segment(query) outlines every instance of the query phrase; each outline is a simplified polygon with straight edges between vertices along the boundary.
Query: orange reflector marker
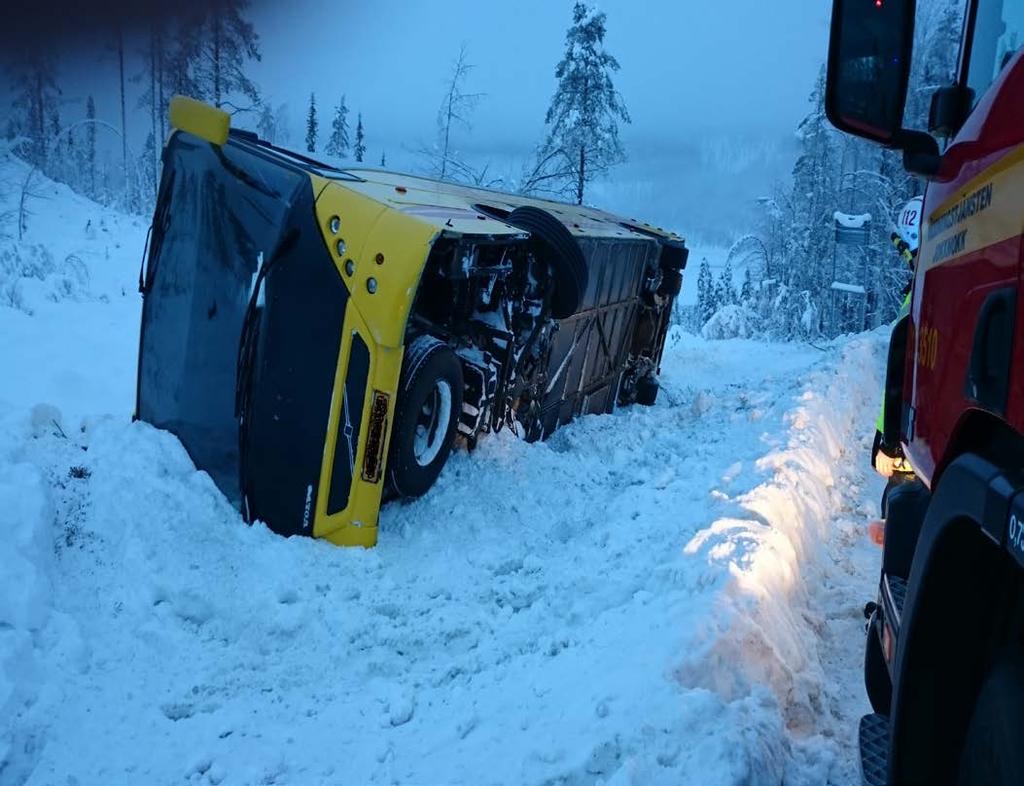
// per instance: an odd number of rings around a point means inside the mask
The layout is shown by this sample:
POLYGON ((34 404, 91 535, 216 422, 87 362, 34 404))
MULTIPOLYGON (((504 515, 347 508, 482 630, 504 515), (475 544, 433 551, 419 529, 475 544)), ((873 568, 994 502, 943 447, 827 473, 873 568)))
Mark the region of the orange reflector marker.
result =
POLYGON ((879 546, 884 546, 885 524, 885 520, 872 520, 868 526, 868 533, 869 537, 873 543, 879 546))
POLYGON ((388 424, 389 395, 374 389, 369 424, 369 429, 364 456, 362 475, 363 480, 372 483, 378 483, 381 479, 384 457, 384 448, 388 424))

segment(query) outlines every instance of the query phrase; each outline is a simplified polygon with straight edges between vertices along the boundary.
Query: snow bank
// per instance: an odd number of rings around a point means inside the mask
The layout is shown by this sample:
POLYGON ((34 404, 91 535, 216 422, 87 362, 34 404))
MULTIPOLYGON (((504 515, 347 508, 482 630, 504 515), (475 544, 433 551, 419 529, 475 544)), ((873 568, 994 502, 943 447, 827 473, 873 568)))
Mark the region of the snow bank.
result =
POLYGON ((701 333, 704 338, 710 340, 718 340, 738 338, 751 338, 759 334, 761 321, 759 316, 752 310, 744 306, 736 304, 730 304, 719 309, 701 329, 701 333))
POLYGON ((687 684, 706 687, 723 696, 744 696, 767 685, 781 706, 786 727, 794 741, 797 766, 786 783, 826 783, 837 747, 827 739, 835 732, 829 725, 829 677, 824 673, 819 650, 819 634, 826 621, 812 598, 821 586, 830 526, 846 493, 844 485, 866 460, 861 438, 870 428, 869 414, 880 390, 879 360, 885 339, 884 330, 841 346, 839 359, 808 379, 799 406, 785 416, 790 432, 785 444, 758 460, 758 467, 770 473, 770 479, 738 498, 736 515, 717 519, 691 539, 684 550, 729 572, 729 582, 714 604, 711 627, 679 673, 687 684))
POLYGON ((31 191, 19 240, 20 189, 31 173, 25 162, 0 152, 0 334, 3 338, 0 378, 0 402, 27 411, 38 402, 55 403, 71 418, 107 411, 130 412, 135 391, 132 382, 138 348, 138 323, 141 303, 137 290, 137 278, 149 221, 107 209, 34 172, 31 177, 31 191))
POLYGON ((874 402, 871 343, 854 343, 823 358, 813 349, 745 341, 708 342, 676 332, 667 354, 660 404, 582 420, 540 445, 527 445, 505 433, 484 441, 475 454, 456 453, 431 494, 411 504, 386 507, 378 549, 358 552, 247 527, 172 436, 120 417, 47 428, 45 413, 24 421, 12 437, 25 496, 23 543, 37 588, 20 596, 18 635, 33 672, 12 674, 21 691, 3 736, 9 772, 32 773, 29 784, 66 781, 237 783, 392 783, 696 783, 722 785, 823 782, 836 755, 814 726, 825 688, 807 610, 815 550, 834 500, 835 469, 860 407, 874 402))
POLYGON ((0 781, 16 783, 371 784, 705 784, 712 786, 824 783, 837 753, 823 725, 830 690, 815 641, 817 560, 844 478, 845 445, 872 422, 883 341, 869 338, 817 349, 736 339, 711 342, 674 330, 664 359, 658 405, 582 419, 542 444, 525 445, 506 432, 483 441, 476 453, 454 453, 434 490, 418 501, 385 507, 377 550, 348 550, 247 526, 172 436, 131 420, 139 302, 130 293, 145 232, 130 219, 97 211, 93 225, 120 226, 124 247, 116 248, 102 231, 88 238, 73 195, 64 194, 51 207, 79 229, 46 246, 55 260, 72 251, 86 261, 92 297, 33 303, 33 314, 1 307, 0 381, 0 781))

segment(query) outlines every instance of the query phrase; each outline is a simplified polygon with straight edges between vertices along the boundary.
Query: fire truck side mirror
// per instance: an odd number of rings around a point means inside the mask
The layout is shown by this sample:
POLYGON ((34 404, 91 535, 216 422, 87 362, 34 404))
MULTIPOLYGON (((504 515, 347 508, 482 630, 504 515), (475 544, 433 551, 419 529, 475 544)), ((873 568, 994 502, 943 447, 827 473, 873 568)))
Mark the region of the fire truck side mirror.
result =
POLYGON ((898 146, 907 94, 914 32, 915 0, 833 0, 833 6, 825 101, 826 114, 831 123, 840 130, 891 147, 898 146))
POLYGON ((957 134, 969 115, 974 102, 974 91, 969 87, 956 83, 952 85, 940 88, 933 94, 930 107, 929 120, 929 131, 939 137, 948 139, 953 137, 957 134))

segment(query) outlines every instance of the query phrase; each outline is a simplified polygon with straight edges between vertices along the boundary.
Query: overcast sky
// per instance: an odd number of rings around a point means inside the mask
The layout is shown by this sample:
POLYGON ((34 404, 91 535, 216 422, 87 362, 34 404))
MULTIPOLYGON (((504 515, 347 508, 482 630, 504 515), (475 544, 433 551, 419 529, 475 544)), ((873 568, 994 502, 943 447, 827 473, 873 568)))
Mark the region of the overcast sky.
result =
MULTIPOLYGON (((561 56, 572 4, 569 0, 521 0, 506 4, 464 0, 417 2, 409 0, 340 1, 300 0, 294 3, 263 3, 252 11, 262 42, 263 62, 256 67, 260 85, 277 102, 295 103, 296 125, 310 90, 315 90, 323 112, 345 92, 350 106, 363 111, 372 149, 431 137, 446 75, 463 42, 474 67, 467 89, 486 93, 475 114, 473 131, 463 145, 501 149, 530 147, 543 132, 543 117, 555 84, 554 68, 561 56)), ((826 52, 828 0, 712 0, 602 0, 595 4, 608 14, 606 48, 621 62, 616 81, 634 123, 625 134, 627 141, 663 147, 693 133, 788 134, 806 111, 807 96, 826 52)))
MULTIPOLYGON (((622 65, 614 79, 634 122, 620 130, 629 161, 591 191, 588 201, 722 243, 750 229, 757 216, 756 200, 792 167, 793 131, 808 109, 808 96, 825 57, 831 0, 596 0, 607 16, 606 48, 622 65)), ((377 164, 385 150, 390 168, 415 169, 425 162, 415 152, 436 139, 436 118, 451 67, 463 43, 474 66, 465 88, 485 94, 474 113, 472 129, 456 131, 455 148, 479 168, 487 162, 490 174, 515 179, 528 155, 544 134, 543 119, 555 86, 554 70, 563 53, 565 32, 572 19, 572 0, 519 0, 502 4, 473 0, 255 0, 248 14, 259 36, 262 60, 249 70, 268 103, 290 107, 290 146, 302 149, 309 92, 316 91, 320 116, 320 146, 326 142, 335 103, 345 93, 354 129, 356 112, 364 113, 369 163, 377 164)), ((63 15, 74 36, 53 45, 59 58, 63 123, 84 117, 86 95, 94 94, 99 118, 119 126, 118 77, 113 18, 99 18, 74 4, 63 15)), ((148 113, 135 107, 142 84, 128 81, 129 148, 140 153, 149 123, 148 113)), ((126 72, 130 78, 145 71, 145 36, 128 39, 126 72)), ((120 140, 104 131, 99 143, 112 158, 120 153, 120 140)), ((253 128, 256 118, 239 116, 232 122, 253 128)), ((154 0, 133 0, 136 15, 154 0)), ((9 107, 0 79, 0 112, 9 107)), ((168 14, 172 6, 155 5, 168 14)))

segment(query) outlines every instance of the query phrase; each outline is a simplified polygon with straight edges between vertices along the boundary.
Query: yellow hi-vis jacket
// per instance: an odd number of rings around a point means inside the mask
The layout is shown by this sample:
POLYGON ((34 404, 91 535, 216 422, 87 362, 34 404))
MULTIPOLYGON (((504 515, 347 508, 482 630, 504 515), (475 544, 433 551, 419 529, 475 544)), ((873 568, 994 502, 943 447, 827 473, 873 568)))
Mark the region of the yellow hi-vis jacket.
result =
MULTIPOLYGON (((897 324, 909 315, 911 300, 911 293, 908 292, 902 304, 897 317, 893 324, 897 324)), ((876 430, 881 433, 884 432, 885 398, 885 391, 883 386, 882 400, 878 417, 876 421, 876 430)))

